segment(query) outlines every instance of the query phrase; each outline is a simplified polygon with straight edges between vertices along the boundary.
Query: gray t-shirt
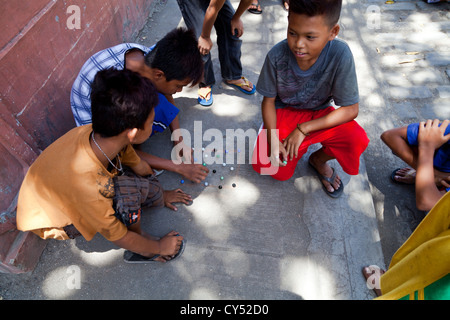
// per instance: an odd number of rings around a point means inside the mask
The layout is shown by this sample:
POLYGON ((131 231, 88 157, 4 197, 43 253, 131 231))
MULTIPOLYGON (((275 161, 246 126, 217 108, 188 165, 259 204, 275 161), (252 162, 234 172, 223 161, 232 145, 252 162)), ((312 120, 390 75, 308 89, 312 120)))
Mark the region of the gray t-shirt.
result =
POLYGON ((277 44, 268 52, 258 80, 256 88, 259 93, 267 97, 276 97, 276 108, 291 107, 298 109, 319 110, 330 106, 332 99, 337 106, 349 106, 359 102, 359 95, 354 60, 351 50, 345 42, 339 39, 335 39, 327 43, 316 62, 306 71, 300 70, 294 55, 290 50, 286 39, 277 44))

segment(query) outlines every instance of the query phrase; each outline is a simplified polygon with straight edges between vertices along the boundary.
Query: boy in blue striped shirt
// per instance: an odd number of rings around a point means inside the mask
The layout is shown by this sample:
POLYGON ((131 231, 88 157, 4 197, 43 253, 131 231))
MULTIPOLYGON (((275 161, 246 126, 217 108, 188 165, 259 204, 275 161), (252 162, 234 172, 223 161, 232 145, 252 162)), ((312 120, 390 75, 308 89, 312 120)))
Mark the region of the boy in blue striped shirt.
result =
MULTIPOLYGON (((96 53, 85 62, 73 84, 70 97, 72 110, 77 126, 88 124, 92 122, 90 93, 93 80, 98 71, 113 67, 119 70, 126 69, 136 72, 151 80, 158 92, 159 103, 155 108, 155 118, 152 132, 161 132, 169 127, 172 132, 177 133, 176 129, 180 128, 178 114, 179 110, 175 107, 172 95, 181 91, 183 87, 190 84, 195 85, 199 83, 203 74, 203 64, 201 56, 198 50, 196 37, 192 31, 182 28, 178 28, 171 31, 153 46, 149 48, 139 44, 131 43, 124 43, 108 48, 96 53)), ((191 181, 198 183, 205 179, 208 173, 208 169, 200 164, 188 163, 176 164, 169 159, 164 159, 139 151, 139 155, 150 164, 152 168, 177 172, 191 181)), ((183 137, 177 134, 174 138, 174 145, 182 143, 183 137)))

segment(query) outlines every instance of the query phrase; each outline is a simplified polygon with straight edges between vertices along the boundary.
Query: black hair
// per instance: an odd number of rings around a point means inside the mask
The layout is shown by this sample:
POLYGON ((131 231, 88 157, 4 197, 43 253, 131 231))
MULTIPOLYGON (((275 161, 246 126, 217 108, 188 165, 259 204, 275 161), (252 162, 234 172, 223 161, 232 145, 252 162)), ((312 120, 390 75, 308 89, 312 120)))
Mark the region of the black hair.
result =
POLYGON ((104 137, 110 137, 118 135, 127 129, 132 129, 134 128, 143 129, 152 109, 157 105, 159 100, 156 90, 150 80, 133 71, 127 70, 118 70, 114 68, 98 71, 91 86, 91 100, 92 122, 93 130, 97 133, 104 137))
POLYGON ((202 57, 199 51, 197 39, 193 31, 183 28, 176 28, 165 35, 145 57, 145 61, 146 65, 152 68, 156 68, 164 72, 167 81, 176 80, 183 80, 187 79, 191 80, 193 86, 197 84, 202 80, 204 67, 202 57))
POLYGON ((289 13, 304 14, 310 17, 320 15, 324 15, 328 25, 331 28, 335 26, 339 21, 342 5, 342 0, 289 0, 289 13))

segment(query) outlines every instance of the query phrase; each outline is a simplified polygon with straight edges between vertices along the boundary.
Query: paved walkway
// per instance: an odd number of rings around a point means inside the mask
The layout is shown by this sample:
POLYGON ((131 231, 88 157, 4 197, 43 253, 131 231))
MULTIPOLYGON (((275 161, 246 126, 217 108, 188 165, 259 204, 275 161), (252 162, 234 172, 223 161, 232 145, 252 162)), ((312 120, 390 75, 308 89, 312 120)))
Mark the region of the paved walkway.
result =
MULTIPOLYGON (((217 148, 219 156, 229 149, 227 164, 208 164, 217 171, 206 179, 209 185, 180 184, 180 177, 170 172, 163 173, 160 180, 166 188, 181 187, 195 197, 192 206, 180 206, 177 213, 165 209, 150 211, 143 218, 144 227, 151 233, 161 236, 173 229, 180 231, 187 240, 186 250, 180 259, 166 264, 129 265, 122 262, 123 250, 116 248, 99 236, 90 242, 79 239, 64 242, 50 241, 36 270, 28 275, 0 275, 0 296, 6 299, 321 299, 364 300, 373 298, 360 272, 362 266, 369 264, 387 265, 392 255, 408 236, 425 213, 415 210, 413 189, 390 184, 388 177, 391 171, 401 164, 378 139, 384 130, 425 118, 450 117, 448 104, 449 84, 449 4, 428 5, 420 1, 399 1, 393 5, 385 5, 383 1, 367 1, 346 0, 344 4, 341 37, 349 43, 355 55, 360 86, 361 108, 358 120, 368 132, 371 143, 363 158, 360 175, 351 177, 338 169, 346 185, 344 195, 336 200, 326 196, 313 172, 306 165, 307 156, 301 161, 293 178, 282 183, 255 174, 248 163, 248 150, 252 149, 252 135, 261 125, 260 95, 246 96, 219 82, 214 88, 214 105, 210 108, 203 108, 196 103, 196 90, 187 88, 174 99, 180 109, 181 126, 203 138, 203 148, 213 143, 222 143, 223 148, 217 148), (228 140, 234 133, 237 141, 245 141, 244 136, 250 137, 244 145, 228 140)), ((286 35, 287 17, 278 0, 261 0, 263 15, 244 14, 245 29, 242 59, 245 77, 256 83, 266 52, 286 35)), ((169 0, 157 6, 156 11, 136 41, 150 46, 168 31, 182 23, 176 0, 169 0)), ((170 134, 166 133, 152 138, 146 147, 153 153, 169 157, 170 134)), ((216 78, 220 79, 216 45, 213 51, 216 63, 216 78)))

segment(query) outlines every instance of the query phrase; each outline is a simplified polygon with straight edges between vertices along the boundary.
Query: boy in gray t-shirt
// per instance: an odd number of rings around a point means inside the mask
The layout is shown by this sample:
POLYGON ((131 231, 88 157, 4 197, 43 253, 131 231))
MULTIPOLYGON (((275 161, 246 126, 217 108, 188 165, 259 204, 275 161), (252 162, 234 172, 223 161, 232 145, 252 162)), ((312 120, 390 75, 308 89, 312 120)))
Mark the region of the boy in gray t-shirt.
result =
POLYGON ((256 87, 257 91, 264 96, 262 104, 262 112, 264 128, 259 135, 253 158, 253 169, 262 174, 268 174, 279 180, 286 180, 292 177, 299 159, 311 144, 322 143, 322 148, 312 154, 308 162, 315 170, 319 177, 327 194, 333 197, 339 197, 343 190, 343 184, 333 168, 326 163, 333 158, 339 162, 345 172, 355 176, 359 171, 359 159, 369 142, 365 132, 354 120, 359 112, 359 94, 353 56, 347 44, 336 37, 339 32, 338 22, 342 5, 341 1, 320 0, 316 1, 299 0, 291 3, 289 9, 287 38, 273 47, 268 53, 256 87), (333 100, 336 105, 342 107, 335 109, 332 105, 333 100))

